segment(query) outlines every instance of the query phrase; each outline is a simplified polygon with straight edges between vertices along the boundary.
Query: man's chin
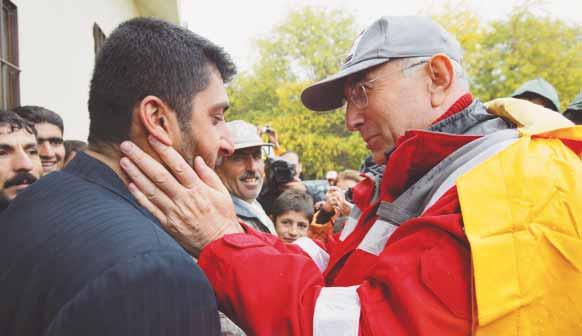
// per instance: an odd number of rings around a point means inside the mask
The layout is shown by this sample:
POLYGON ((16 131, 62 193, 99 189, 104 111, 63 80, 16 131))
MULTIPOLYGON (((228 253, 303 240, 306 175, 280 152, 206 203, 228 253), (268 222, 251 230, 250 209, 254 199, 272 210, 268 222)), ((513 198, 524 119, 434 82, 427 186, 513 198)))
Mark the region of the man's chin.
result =
POLYGON ((382 165, 386 163, 386 151, 382 150, 383 151, 378 150, 380 151, 374 151, 372 154, 372 158, 375 164, 382 165))

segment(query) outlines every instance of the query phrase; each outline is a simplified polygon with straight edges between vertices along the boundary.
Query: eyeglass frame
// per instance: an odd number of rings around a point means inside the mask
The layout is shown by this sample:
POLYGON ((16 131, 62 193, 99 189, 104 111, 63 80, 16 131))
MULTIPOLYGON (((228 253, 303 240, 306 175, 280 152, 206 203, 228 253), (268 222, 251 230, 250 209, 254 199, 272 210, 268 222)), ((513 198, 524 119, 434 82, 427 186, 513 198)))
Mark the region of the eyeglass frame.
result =
POLYGON ((389 73, 384 75, 379 76, 370 80, 362 82, 363 81, 358 81, 351 84, 348 92, 348 96, 345 98, 346 102, 352 103, 359 109, 365 109, 368 105, 368 100, 367 89, 369 90, 373 89, 372 83, 385 80, 390 76, 401 71, 405 71, 412 68, 429 62, 430 60, 426 59, 413 64, 408 66, 389 73), (361 89, 362 93, 362 98, 364 96, 365 102, 361 104, 357 103, 355 98, 356 94, 356 89, 361 89))

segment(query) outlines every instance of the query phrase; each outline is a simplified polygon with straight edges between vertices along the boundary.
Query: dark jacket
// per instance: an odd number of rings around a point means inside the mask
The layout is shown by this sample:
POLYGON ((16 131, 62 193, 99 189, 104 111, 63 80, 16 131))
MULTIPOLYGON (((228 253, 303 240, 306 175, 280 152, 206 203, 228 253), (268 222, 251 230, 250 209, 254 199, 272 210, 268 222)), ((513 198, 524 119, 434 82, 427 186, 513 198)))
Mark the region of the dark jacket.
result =
POLYGON ((136 202, 117 175, 108 166, 80 152, 63 171, 49 174, 22 192, 0 216, 0 329, 0 336, 53 335, 218 335, 220 329, 214 294, 205 276, 189 255, 167 234, 159 226, 159 222, 136 202))

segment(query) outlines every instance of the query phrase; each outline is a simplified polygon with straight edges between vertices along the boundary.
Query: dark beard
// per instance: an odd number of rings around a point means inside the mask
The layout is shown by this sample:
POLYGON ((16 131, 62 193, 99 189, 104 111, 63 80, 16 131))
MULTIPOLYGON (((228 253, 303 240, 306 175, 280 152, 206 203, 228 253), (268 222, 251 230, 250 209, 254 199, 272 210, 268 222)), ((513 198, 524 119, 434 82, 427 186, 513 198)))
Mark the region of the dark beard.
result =
POLYGON ((193 138, 192 132, 189 126, 186 126, 182 124, 180 126, 182 141, 181 147, 176 149, 188 164, 193 168, 194 161, 195 145, 194 136, 193 138))

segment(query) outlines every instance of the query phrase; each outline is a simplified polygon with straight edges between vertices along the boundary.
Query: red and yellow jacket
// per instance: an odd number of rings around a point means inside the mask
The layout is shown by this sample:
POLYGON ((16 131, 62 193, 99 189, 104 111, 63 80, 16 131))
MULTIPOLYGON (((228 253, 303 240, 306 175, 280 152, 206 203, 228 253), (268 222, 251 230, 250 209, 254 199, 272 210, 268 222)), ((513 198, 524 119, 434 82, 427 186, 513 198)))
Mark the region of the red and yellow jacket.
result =
MULTIPOLYGON (((220 308, 251 335, 468 335, 474 333, 485 335, 519 335, 560 333, 569 336, 582 322, 582 294, 580 226, 582 222, 582 128, 570 128, 533 135, 545 130, 570 125, 551 116, 541 122, 504 110, 513 104, 511 100, 492 103, 490 109, 521 129, 522 136, 507 147, 461 177, 418 216, 404 221, 393 229, 378 216, 378 205, 392 202, 429 171, 457 150, 479 138, 480 134, 455 134, 426 131, 408 131, 399 141, 389 158, 384 176, 378 189, 372 179, 363 180, 354 191, 354 201, 361 211, 357 223, 348 235, 333 237, 323 247, 308 239, 301 239, 297 245, 285 245, 275 237, 248 229, 246 234, 228 235, 208 245, 202 252, 199 262, 215 289, 220 308), (385 235, 382 245, 367 240, 379 228, 377 235, 385 235)), ((448 124, 457 114, 449 113, 438 125, 448 124)), ((475 106, 461 103, 460 114, 475 106)))

